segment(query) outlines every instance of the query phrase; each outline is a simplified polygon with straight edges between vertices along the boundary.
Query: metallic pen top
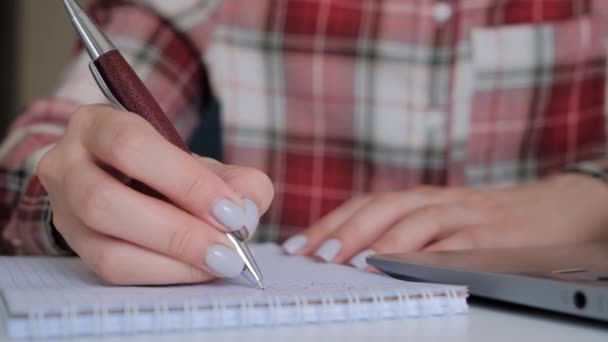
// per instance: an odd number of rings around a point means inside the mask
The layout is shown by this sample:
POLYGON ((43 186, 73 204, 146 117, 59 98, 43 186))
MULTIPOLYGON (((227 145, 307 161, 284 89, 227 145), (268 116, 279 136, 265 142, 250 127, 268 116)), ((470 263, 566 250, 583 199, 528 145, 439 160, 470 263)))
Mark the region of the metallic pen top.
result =
POLYGON ((80 6, 75 0, 64 0, 64 5, 68 13, 74 27, 92 60, 95 60, 105 53, 116 49, 112 43, 90 18, 86 14, 80 6))

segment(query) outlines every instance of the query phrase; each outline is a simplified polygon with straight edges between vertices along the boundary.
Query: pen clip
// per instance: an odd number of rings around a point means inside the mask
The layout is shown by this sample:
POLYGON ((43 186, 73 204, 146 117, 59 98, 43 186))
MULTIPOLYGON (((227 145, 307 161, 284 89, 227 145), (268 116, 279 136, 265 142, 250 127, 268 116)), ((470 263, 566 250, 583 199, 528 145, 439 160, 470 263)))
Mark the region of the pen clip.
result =
POLYGON ((116 105, 119 109, 126 110, 124 107, 116 98, 112 93, 106 83, 96 66, 93 60, 89 64, 89 68, 94 79, 104 95, 112 104, 116 105))

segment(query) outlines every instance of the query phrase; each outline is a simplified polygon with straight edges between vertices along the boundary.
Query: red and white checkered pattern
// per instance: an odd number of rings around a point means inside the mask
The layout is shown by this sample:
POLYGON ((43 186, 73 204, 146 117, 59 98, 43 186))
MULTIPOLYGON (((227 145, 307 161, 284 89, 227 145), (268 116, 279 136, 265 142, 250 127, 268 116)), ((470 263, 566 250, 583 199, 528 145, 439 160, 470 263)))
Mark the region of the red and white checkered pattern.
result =
MULTIPOLYGON (((134 3, 114 0, 94 3, 91 12, 134 67, 185 138, 197 124, 210 90, 205 88, 207 78, 222 105, 225 162, 254 166, 268 173, 276 186, 276 199, 262 223, 259 238, 265 240, 282 239, 302 229, 355 194, 406 189, 422 184, 453 186, 509 185, 533 180, 585 160, 606 169, 606 43, 608 24, 608 1, 596 0, 257 0, 253 1, 231 0, 141 0, 134 3)), ((2 250, 7 253, 58 253, 48 234, 48 202, 43 188, 32 174, 39 157, 47 146, 57 140, 76 104, 103 101, 87 70, 88 56, 78 53, 54 96, 31 105, 19 116, 0 151, 2 218, 5 229, 2 250)))

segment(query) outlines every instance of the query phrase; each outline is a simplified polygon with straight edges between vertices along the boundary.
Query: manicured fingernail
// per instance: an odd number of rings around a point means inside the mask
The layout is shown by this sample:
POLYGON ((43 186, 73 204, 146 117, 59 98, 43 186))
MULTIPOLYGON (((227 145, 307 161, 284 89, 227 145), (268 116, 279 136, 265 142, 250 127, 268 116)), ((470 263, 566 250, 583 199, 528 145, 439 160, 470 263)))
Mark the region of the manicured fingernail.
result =
POLYGON ((222 245, 214 245, 208 248, 205 260, 207 266, 219 276, 231 278, 240 275, 244 268, 244 263, 240 256, 234 250, 222 245))
POLYGON ((214 217, 221 223, 230 231, 236 231, 241 229, 245 221, 245 217, 243 208, 242 208, 235 203, 229 200, 225 199, 220 200, 215 202, 212 211, 214 217))
POLYGON ((325 241, 315 253, 314 255, 322 259, 327 262, 331 262, 338 254, 342 246, 341 242, 336 239, 331 239, 326 241, 325 241))
POLYGON ((374 250, 368 249, 365 250, 359 253, 352 258, 350 259, 349 264, 361 270, 363 270, 367 269, 368 265, 365 259, 369 256, 376 254, 374 250))
POLYGON ((255 233, 257 229, 259 222, 260 217, 259 210, 256 204, 252 201, 248 199, 244 199, 244 225, 247 229, 249 233, 248 237, 251 238, 255 233))
POLYGON ((295 235, 284 242, 282 245, 283 250, 287 253, 291 255, 295 254, 302 250, 306 245, 308 241, 307 237, 303 235, 295 235))

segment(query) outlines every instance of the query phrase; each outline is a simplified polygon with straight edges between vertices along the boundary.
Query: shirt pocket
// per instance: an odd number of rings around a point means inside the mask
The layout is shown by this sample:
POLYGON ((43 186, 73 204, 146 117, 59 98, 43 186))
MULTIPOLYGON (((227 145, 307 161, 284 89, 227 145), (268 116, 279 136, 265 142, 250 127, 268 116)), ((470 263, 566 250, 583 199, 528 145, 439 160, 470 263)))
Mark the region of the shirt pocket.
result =
POLYGON ((605 59, 605 49, 606 15, 587 15, 563 22, 535 24, 522 24, 488 28, 478 28, 471 32, 471 97, 465 120, 469 124, 458 127, 455 135, 462 138, 464 169, 464 182, 469 185, 488 184, 510 184, 534 179, 559 169, 567 164, 604 155, 605 130, 604 105, 606 95, 604 89, 606 64, 605 59))

